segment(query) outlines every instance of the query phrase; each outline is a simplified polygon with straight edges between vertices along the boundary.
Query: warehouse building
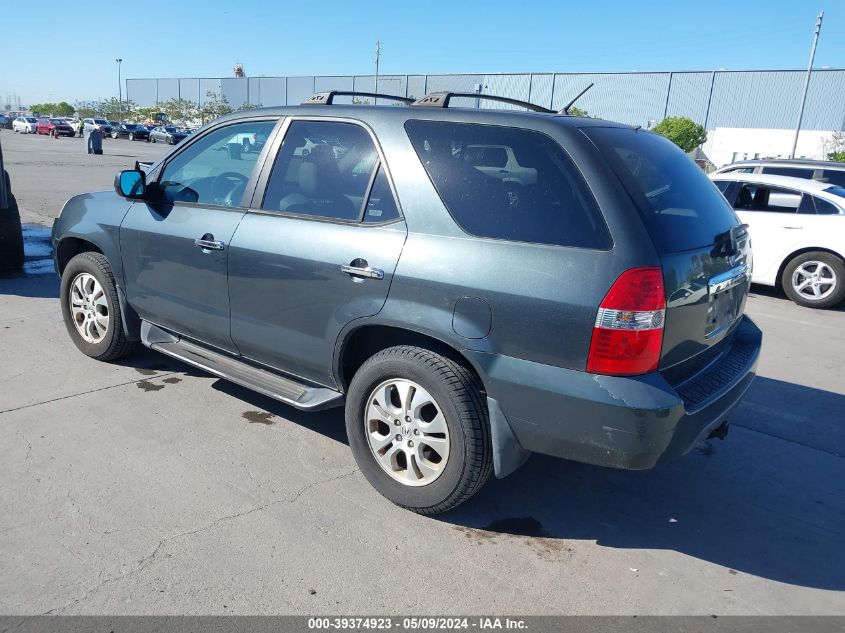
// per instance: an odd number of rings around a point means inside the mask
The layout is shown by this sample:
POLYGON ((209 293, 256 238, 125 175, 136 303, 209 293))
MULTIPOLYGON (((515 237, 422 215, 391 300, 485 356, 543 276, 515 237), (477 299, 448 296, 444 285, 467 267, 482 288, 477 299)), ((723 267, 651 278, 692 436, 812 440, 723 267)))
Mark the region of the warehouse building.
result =
MULTIPOLYGON (((315 92, 331 90, 357 90, 416 97, 433 92, 446 91, 497 94, 559 109, 588 85, 594 85, 576 104, 589 115, 648 128, 667 116, 686 116, 705 126, 709 139, 701 149, 708 160, 717 166, 745 158, 789 156, 806 72, 802 70, 735 70, 654 72, 390 75, 322 76, 127 79, 126 96, 142 108, 173 99, 185 99, 201 104, 213 95, 225 97, 232 109, 248 104, 273 105, 299 104, 315 92)), ((796 157, 824 158, 830 150, 831 134, 845 130, 845 69, 818 69, 812 74, 796 157)), ((487 108, 508 108, 503 104, 471 99, 462 104, 487 108)))

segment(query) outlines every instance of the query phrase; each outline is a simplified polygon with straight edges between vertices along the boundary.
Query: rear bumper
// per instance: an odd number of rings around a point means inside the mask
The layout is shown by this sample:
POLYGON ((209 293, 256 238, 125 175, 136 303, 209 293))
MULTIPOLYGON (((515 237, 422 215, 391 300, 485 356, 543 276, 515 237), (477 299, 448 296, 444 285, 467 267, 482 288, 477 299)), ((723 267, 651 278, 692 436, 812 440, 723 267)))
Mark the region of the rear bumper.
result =
POLYGON ((731 342, 713 362, 683 384, 671 386, 659 372, 635 377, 611 377, 555 367, 504 356, 466 351, 484 377, 489 396, 498 402, 520 447, 525 450, 597 465, 629 469, 648 469, 660 462, 686 453, 726 420, 749 387, 755 375, 762 341, 762 333, 748 317, 744 316, 731 342))

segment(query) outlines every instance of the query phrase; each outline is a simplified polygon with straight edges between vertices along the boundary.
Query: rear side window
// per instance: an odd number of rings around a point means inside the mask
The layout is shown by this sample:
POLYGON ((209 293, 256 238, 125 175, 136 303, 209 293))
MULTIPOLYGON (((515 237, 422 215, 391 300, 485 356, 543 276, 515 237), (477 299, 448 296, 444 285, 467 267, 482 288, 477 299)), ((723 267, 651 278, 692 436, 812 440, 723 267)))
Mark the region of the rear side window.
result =
POLYGON ((449 122, 410 120, 405 126, 410 139, 441 199, 458 225, 467 233, 480 237, 512 241, 608 250, 613 244, 602 216, 582 177, 558 143, 544 134, 530 130, 498 126, 449 122))
POLYGON ((761 172, 765 174, 776 175, 807 179, 812 179, 816 170, 812 168, 782 167, 765 166, 761 172))
POLYGON ((724 197, 696 164, 670 141, 656 134, 628 128, 596 127, 584 130, 606 158, 639 208, 656 248, 663 253, 683 251, 715 243, 716 238, 738 224, 736 216, 724 197))
POLYGON ((832 185, 837 185, 841 187, 845 187, 845 170, 837 170, 825 169, 823 171, 821 180, 832 185))
MULTIPOLYGON (((818 215, 836 215, 840 213, 839 209, 832 203, 828 201, 818 197, 806 194, 804 194, 805 200, 809 200, 814 208, 814 213, 818 215)), ((830 192, 830 189, 826 190, 830 192)))

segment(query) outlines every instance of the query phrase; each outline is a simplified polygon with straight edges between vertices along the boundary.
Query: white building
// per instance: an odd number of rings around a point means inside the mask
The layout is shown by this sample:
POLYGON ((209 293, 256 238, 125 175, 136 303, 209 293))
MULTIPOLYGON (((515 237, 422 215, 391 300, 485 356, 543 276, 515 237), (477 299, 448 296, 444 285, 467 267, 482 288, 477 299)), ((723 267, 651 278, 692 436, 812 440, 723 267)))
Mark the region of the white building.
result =
MULTIPOLYGON (((702 147, 702 151, 712 164, 718 167, 740 160, 760 158, 789 158, 794 140, 794 130, 784 129, 739 128, 718 127, 708 132, 708 140, 702 147)), ((828 152, 833 151, 831 144, 832 131, 822 130, 802 130, 799 135, 795 158, 801 158, 826 160, 828 152)))

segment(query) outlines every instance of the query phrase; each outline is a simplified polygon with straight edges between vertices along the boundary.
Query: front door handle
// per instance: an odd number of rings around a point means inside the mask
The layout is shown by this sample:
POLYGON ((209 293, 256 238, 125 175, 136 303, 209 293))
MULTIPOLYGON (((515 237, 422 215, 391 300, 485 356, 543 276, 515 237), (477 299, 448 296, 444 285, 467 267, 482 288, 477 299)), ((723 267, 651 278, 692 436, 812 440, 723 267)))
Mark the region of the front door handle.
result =
POLYGON ((353 277, 374 279, 379 280, 384 279, 384 271, 380 269, 371 267, 366 260, 359 258, 354 260, 348 265, 341 265, 341 271, 353 277))
POLYGON ((782 226, 782 228, 787 229, 801 229, 804 227, 802 226, 782 226))
POLYGON ((211 250, 220 251, 224 250, 224 242, 219 240, 215 240, 213 234, 206 233, 200 238, 194 240, 195 245, 203 250, 211 250))

